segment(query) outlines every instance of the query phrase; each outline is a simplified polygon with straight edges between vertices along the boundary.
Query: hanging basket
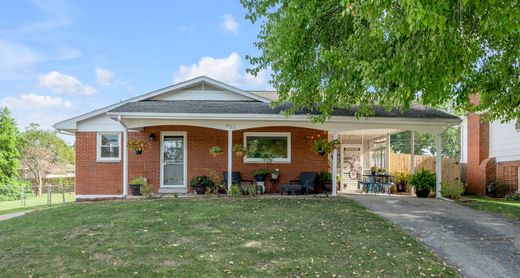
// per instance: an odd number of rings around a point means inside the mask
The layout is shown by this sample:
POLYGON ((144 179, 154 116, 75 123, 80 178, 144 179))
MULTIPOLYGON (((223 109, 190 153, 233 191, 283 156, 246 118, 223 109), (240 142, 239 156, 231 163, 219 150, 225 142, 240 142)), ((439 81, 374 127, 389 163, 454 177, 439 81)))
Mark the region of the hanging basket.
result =
POLYGON ((134 151, 136 155, 141 155, 142 154, 142 150, 136 150, 134 151))

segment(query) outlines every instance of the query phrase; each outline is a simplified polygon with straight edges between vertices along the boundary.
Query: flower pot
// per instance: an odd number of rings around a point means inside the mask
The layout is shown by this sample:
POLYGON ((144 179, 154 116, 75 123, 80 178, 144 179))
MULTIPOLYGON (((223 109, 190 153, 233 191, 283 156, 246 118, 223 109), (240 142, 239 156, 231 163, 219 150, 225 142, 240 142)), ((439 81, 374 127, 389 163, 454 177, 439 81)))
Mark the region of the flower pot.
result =
POLYGON ((426 198, 428 197, 430 193, 430 189, 424 189, 420 190, 416 190, 416 196, 419 198, 426 198))
POLYGON ((244 152, 242 152, 238 151, 240 152, 235 152, 235 155, 238 157, 243 157, 244 156, 244 152))
POLYGON ((217 157, 221 156, 223 152, 212 152, 213 157, 217 158, 217 157))
POLYGON ((202 185, 196 185, 192 188, 194 188, 196 193, 199 194, 205 194, 206 190, 206 186, 202 185))
POLYGON ((323 191, 328 192, 332 192, 332 182, 326 182, 322 183, 322 185, 323 191))
POLYGON ((326 153, 327 152, 323 150, 319 150, 318 153, 320 156, 324 156, 326 153))
POLYGON ((259 182, 264 182, 266 178, 267 174, 261 174, 259 175, 255 175, 255 180, 259 182))
POLYGON ((132 195, 137 196, 141 196, 141 192, 140 191, 141 185, 139 184, 130 184, 130 187, 132 195))
POLYGON ((274 180, 278 179, 279 174, 277 173, 271 173, 271 179, 274 180))
POLYGON ((135 154, 137 155, 141 155, 142 154, 142 150, 135 150, 135 154))

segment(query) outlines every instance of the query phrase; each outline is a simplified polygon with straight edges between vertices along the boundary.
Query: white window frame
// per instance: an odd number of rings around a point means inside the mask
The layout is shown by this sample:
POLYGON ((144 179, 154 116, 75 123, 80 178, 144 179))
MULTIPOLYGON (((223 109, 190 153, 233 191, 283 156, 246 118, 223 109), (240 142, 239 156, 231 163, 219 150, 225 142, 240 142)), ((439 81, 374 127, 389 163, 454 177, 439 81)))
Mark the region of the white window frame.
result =
POLYGON ((122 139, 121 132, 98 132, 97 135, 96 151, 97 155, 97 162, 119 162, 121 161, 121 157, 122 139), (101 136, 103 135, 117 135, 118 137, 118 144, 119 150, 118 157, 101 157, 101 136))
MULTIPOLYGON (((247 150, 247 137, 251 136, 264 137, 287 137, 287 158, 273 158, 271 163, 291 163, 291 132, 244 132, 243 137, 243 143, 246 150, 247 150)), ((259 158, 248 158, 246 154, 243 158, 244 163, 266 163, 265 159, 259 158)))

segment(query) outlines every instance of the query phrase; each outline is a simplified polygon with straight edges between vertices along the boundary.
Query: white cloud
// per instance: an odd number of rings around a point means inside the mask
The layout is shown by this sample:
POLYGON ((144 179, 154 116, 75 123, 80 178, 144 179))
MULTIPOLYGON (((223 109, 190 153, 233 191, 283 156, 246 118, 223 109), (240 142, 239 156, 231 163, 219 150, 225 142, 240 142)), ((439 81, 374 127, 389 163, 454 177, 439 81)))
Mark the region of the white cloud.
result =
POLYGON ((226 33, 238 34, 239 28, 239 24, 235 19, 233 15, 229 14, 225 14, 223 17, 223 19, 221 25, 220 25, 223 31, 228 32, 226 33))
POLYGON ((96 79, 98 84, 103 86, 107 86, 112 85, 115 80, 115 74, 111 71, 107 69, 101 68, 97 68, 95 69, 96 79))
POLYGON ((176 83, 204 75, 225 83, 242 88, 266 89, 269 88, 265 72, 260 72, 256 77, 250 74, 243 72, 242 65, 242 61, 240 57, 235 51, 226 58, 202 57, 197 63, 189 66, 181 65, 174 77, 174 82, 176 83))
POLYGON ((93 87, 88 85, 84 85, 80 80, 73 76, 69 76, 56 71, 52 71, 44 75, 39 76, 39 81, 38 85, 41 87, 47 88, 59 95, 80 95, 89 96, 97 94, 97 91, 93 87))
POLYGON ((33 66, 38 62, 43 59, 39 53, 23 44, 15 42, 3 40, 0 40, 0 78, 5 79, 12 78, 12 76, 19 75, 20 72, 30 71, 33 66))
POLYGON ((20 127, 23 128, 27 127, 31 123, 39 123, 43 128, 48 129, 52 128, 52 124, 73 115, 77 112, 70 101, 60 97, 56 97, 33 94, 23 94, 17 97, 10 96, 0 99, 0 107, 8 107, 20 127))

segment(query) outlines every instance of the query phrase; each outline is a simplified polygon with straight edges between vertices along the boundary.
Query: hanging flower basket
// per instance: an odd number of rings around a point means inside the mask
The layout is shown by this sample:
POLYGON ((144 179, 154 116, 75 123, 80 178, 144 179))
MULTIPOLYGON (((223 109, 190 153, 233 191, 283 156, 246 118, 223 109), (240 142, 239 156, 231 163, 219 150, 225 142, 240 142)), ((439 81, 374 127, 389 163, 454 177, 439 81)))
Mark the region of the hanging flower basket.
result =
POLYGON ((321 156, 323 156, 327 154, 332 152, 340 143, 339 140, 334 140, 330 141, 329 142, 327 138, 319 138, 315 140, 314 140, 312 144, 312 150, 314 151, 321 156))
POLYGON ((246 151, 243 145, 241 144, 236 144, 232 146, 232 150, 238 158, 239 157, 243 157, 246 153, 246 151))
POLYGON ((143 140, 132 140, 128 142, 128 146, 129 150, 133 150, 134 151, 136 155, 141 155, 143 151, 148 145, 148 143, 143 140))
POLYGON ((211 148, 210 149, 209 151, 213 156, 214 157, 216 158, 222 155, 223 153, 222 149, 220 148, 222 147, 215 146, 211 148))

